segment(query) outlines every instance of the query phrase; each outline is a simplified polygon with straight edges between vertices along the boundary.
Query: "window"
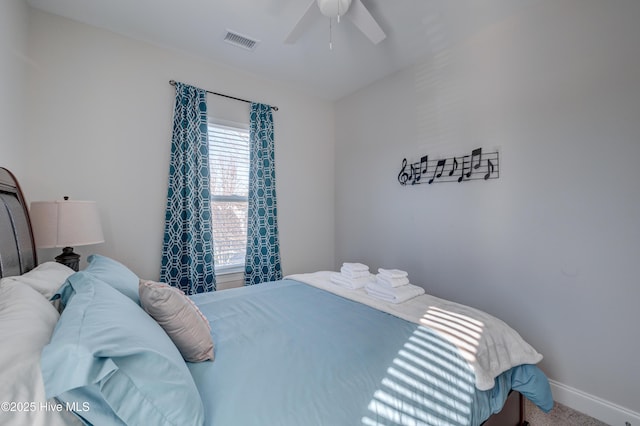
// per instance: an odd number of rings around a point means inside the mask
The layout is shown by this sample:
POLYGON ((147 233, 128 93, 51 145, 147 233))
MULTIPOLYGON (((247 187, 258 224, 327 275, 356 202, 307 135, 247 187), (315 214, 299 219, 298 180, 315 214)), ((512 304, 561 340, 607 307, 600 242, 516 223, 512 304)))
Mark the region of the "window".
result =
POLYGON ((249 172, 249 131, 240 127, 223 125, 210 122, 208 128, 211 189, 211 199, 214 240, 214 259, 216 273, 221 274, 239 272, 244 271, 246 249, 247 231, 248 188, 249 172))

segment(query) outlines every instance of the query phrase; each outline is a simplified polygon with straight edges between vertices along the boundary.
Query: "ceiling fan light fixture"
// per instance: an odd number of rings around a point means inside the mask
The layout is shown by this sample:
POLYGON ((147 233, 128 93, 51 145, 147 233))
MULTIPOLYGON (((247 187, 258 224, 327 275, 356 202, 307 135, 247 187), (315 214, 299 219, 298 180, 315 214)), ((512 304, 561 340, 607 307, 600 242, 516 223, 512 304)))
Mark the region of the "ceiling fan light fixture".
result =
POLYGON ((284 40, 285 43, 290 44, 294 43, 312 22, 322 16, 329 17, 330 33, 330 43, 332 38, 331 31, 331 22, 334 17, 337 21, 339 16, 345 16, 375 45, 379 43, 386 38, 386 35, 376 20, 371 14, 363 3, 363 0, 309 0, 308 7, 284 40))
POLYGON ((323 15, 332 18, 337 18, 341 15, 344 15, 348 10, 351 4, 351 0, 317 0, 318 7, 323 15))

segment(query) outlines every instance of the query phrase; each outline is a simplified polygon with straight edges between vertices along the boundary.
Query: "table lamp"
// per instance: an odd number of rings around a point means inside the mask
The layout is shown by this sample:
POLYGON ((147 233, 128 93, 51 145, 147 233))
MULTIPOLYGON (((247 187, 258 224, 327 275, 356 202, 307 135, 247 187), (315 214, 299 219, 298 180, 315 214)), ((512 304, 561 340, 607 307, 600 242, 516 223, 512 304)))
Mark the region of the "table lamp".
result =
POLYGON ((69 267, 78 272, 80 255, 73 252, 72 246, 78 246, 96 244, 104 242, 103 232, 101 226, 96 201, 85 201, 69 200, 69 197, 64 197, 64 200, 54 201, 37 201, 31 203, 30 214, 36 247, 41 248, 47 248, 62 247, 64 252, 55 258, 56 261, 69 267))

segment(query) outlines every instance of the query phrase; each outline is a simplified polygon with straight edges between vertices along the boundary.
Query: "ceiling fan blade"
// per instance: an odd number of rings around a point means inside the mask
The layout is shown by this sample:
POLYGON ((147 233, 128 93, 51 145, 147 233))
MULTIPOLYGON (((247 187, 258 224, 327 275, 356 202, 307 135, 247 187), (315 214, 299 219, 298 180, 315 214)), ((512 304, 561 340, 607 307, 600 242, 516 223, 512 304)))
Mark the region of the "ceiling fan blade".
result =
POLYGON ((359 30, 376 45, 386 38, 386 35, 370 13, 364 5, 361 0, 353 0, 348 12, 346 16, 350 19, 359 30))
POLYGON ((311 0, 311 1, 305 12, 285 39, 283 43, 290 44, 295 43, 305 29, 317 18, 321 16, 319 8, 317 7, 316 0, 311 0))

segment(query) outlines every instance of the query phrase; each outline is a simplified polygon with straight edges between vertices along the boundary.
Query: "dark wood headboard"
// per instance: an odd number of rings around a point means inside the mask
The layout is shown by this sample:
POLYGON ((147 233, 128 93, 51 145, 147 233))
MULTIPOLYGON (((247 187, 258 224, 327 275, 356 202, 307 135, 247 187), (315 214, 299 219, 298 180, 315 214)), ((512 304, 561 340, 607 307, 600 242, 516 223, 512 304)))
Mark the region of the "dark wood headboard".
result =
POLYGON ((28 209, 23 194, 15 177, 10 171, 5 168, 0 167, 0 277, 20 275, 34 268, 37 264, 37 257, 28 209))

